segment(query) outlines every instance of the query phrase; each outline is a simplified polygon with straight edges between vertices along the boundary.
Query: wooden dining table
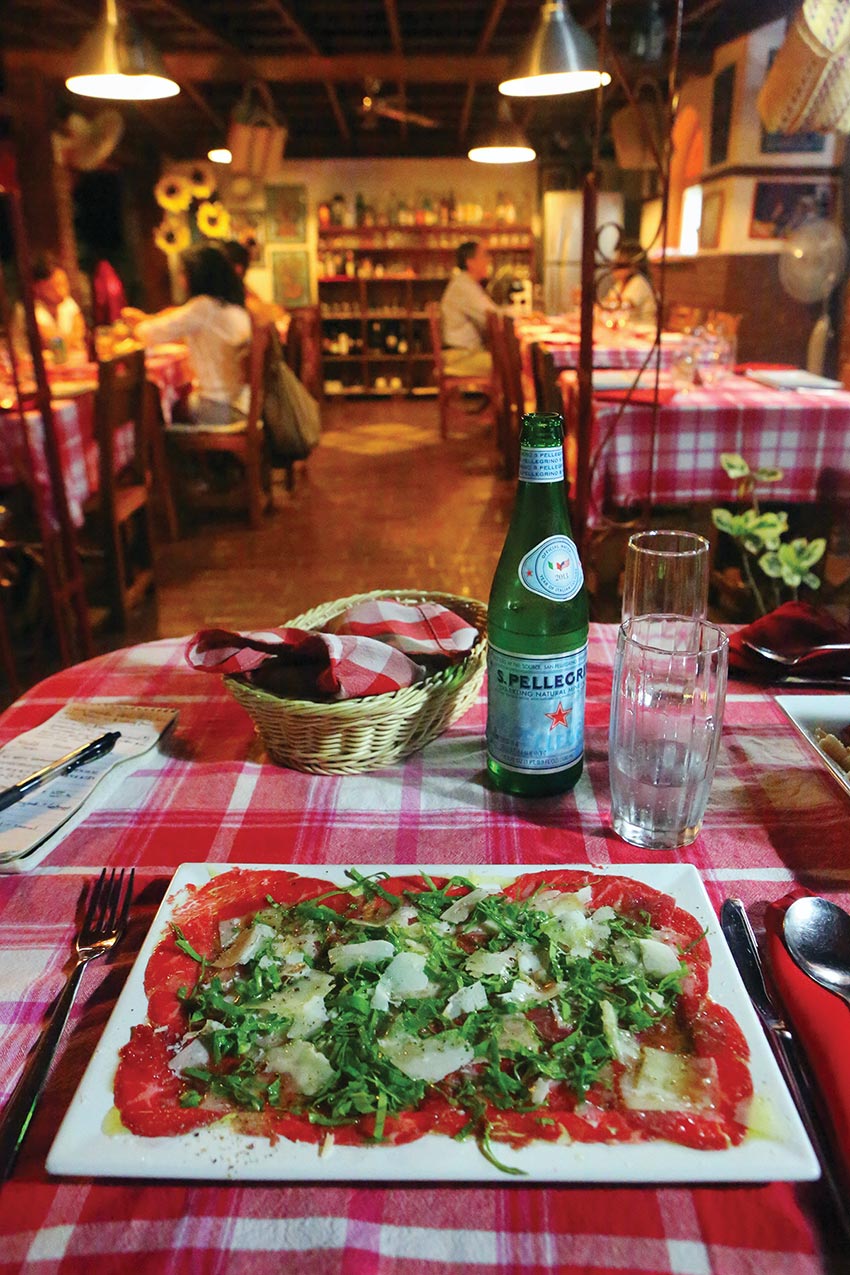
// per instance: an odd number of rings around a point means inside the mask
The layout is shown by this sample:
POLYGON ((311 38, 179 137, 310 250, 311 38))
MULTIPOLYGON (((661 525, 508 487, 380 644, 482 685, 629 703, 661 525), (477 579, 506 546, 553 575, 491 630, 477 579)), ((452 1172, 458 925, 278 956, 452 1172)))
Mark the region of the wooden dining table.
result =
MULTIPOLYGON (((96 362, 50 368, 48 377, 51 387, 53 414, 69 512, 75 525, 83 526, 85 502, 98 490, 98 454, 94 428, 93 396, 97 388, 98 375, 96 362)), ((24 480, 36 483, 47 511, 52 507, 51 486, 41 414, 35 409, 24 410, 23 417, 10 409, 0 413, 0 488, 16 486, 24 480)), ((192 371, 186 346, 173 344, 148 350, 145 361, 148 378, 157 388, 163 421, 170 423, 173 408, 181 395, 192 383, 192 371)), ((119 430, 115 442, 116 469, 122 468, 132 458, 134 443, 131 429, 123 436, 119 430)))
POLYGON ((485 783, 485 698, 424 751, 378 772, 338 776, 306 774, 270 765, 248 719, 217 677, 188 668, 181 638, 122 649, 64 671, 35 686, 0 718, 0 745, 47 719, 70 701, 107 701, 176 707, 180 718, 156 751, 127 766, 58 836, 37 866, 0 876, 0 1096, 8 1097, 64 978, 81 890, 104 866, 136 868, 136 895, 128 933, 112 957, 89 968, 80 1000, 11 1177, 0 1194, 0 1275, 99 1272, 303 1272, 308 1275, 507 1275, 614 1275, 825 1275, 846 1269, 847 1253, 820 1183, 666 1184, 613 1178, 610 1185, 503 1182, 371 1182, 365 1149, 361 1181, 251 1182, 250 1167, 233 1181, 181 1181, 179 1143, 168 1153, 168 1171, 157 1178, 102 1180, 93 1171, 52 1178, 45 1169, 46 1154, 177 865, 290 863, 318 876, 327 865, 501 864, 519 873, 529 863, 628 872, 636 864, 694 864, 716 910, 729 894, 741 897, 758 924, 765 905, 799 882, 847 906, 850 896, 847 834, 850 799, 779 710, 773 693, 747 681, 730 683, 716 776, 702 833, 689 848, 650 854, 620 841, 611 829, 607 745, 615 626, 592 625, 590 639, 585 774, 569 796, 528 801, 496 793, 485 783))

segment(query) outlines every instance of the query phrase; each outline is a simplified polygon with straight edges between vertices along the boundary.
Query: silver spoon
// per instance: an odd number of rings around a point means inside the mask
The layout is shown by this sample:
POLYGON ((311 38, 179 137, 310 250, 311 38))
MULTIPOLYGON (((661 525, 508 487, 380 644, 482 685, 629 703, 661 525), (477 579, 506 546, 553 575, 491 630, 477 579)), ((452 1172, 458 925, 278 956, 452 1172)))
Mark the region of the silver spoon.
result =
POLYGON ((840 997, 850 1006, 850 915, 834 903, 819 897, 805 897, 797 900, 786 910, 783 927, 786 944, 795 963, 817 983, 840 997))
POLYGON ((826 644, 814 647, 797 656, 787 656, 768 648, 760 646, 744 638, 744 645, 764 658, 789 668, 818 655, 845 652, 850 656, 850 643, 844 643, 826 644))

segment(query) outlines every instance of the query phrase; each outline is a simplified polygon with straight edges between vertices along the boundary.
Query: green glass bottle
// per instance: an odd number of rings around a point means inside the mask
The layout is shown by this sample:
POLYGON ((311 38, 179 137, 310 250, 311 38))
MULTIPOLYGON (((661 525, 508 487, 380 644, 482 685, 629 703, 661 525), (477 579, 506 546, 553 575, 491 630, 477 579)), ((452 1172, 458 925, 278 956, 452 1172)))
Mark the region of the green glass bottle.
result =
POLYGON ((563 458, 563 421, 559 415, 530 414, 523 417, 520 441, 519 483, 513 516, 492 585, 488 616, 488 673, 487 764, 491 781, 497 788, 517 795, 542 796, 569 791, 582 773, 588 612, 583 573, 571 532, 565 497, 563 458))

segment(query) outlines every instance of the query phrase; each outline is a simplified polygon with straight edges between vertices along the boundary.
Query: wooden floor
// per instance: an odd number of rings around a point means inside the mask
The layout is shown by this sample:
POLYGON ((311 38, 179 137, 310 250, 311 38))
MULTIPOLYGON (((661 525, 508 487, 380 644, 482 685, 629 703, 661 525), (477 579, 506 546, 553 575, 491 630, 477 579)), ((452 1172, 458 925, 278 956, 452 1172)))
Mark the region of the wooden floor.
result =
POLYGON ((158 559, 158 614, 144 618, 145 636, 177 636, 210 624, 241 629, 275 625, 318 603, 372 589, 410 587, 451 592, 486 600, 512 508, 513 485, 498 478, 490 429, 472 414, 464 431, 444 442, 438 436, 436 402, 398 399, 328 404, 321 444, 306 466, 300 466, 293 493, 276 488, 276 507, 259 531, 251 531, 242 519, 226 517, 190 522, 180 542, 162 547, 158 559))

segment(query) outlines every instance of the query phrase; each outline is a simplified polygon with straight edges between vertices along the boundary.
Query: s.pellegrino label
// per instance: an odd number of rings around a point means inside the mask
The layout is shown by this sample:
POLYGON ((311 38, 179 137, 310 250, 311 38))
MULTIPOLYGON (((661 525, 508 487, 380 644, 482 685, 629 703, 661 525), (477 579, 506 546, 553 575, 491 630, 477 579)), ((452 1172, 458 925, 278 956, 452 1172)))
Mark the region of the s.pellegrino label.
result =
POLYGON ((519 581, 530 591, 544 597, 565 603, 577 595, 584 582, 583 572, 575 543, 567 535, 555 535, 546 538, 522 556, 518 569, 519 581))
POLYGON ((564 473, 563 446, 543 447, 521 446, 518 477, 521 482, 546 483, 563 481, 564 473))
POLYGON ((491 643, 488 652, 489 693, 488 698, 487 745, 490 756, 508 770, 525 774, 552 774, 572 767, 583 755, 587 645, 562 655, 548 656, 527 655, 502 650, 491 643))

